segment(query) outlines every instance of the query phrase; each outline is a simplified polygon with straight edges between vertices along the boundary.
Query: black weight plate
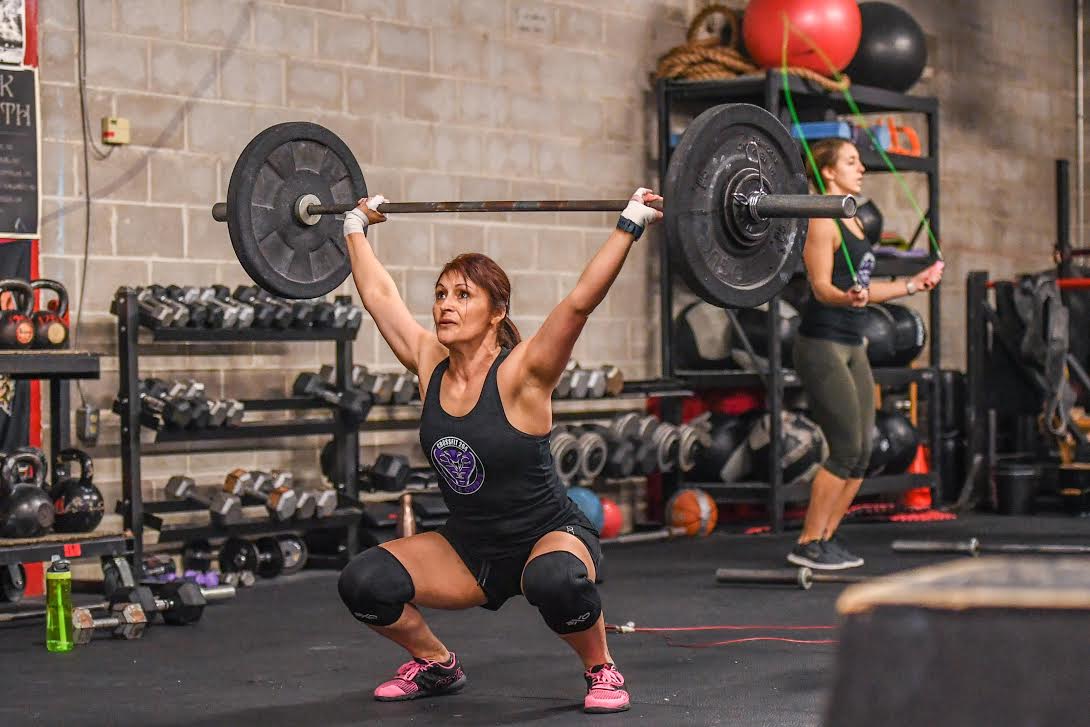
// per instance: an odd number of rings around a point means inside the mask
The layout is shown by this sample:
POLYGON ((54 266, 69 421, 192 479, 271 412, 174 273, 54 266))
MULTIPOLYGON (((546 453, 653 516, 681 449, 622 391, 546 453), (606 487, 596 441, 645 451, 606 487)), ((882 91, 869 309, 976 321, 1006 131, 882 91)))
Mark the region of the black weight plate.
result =
POLYGON ((751 227, 748 236, 728 220, 732 206, 724 200, 731 183, 745 182, 739 189, 745 193, 759 188, 758 165, 767 183, 764 191, 770 194, 807 194, 802 158, 797 145, 780 122, 763 108, 747 104, 727 104, 710 108, 697 116, 686 130, 671 157, 663 189, 666 235, 673 264, 692 291, 709 303, 726 308, 753 307, 766 303, 787 284, 800 262, 808 224, 808 219, 778 218, 751 227))
POLYGON ((312 193, 324 204, 353 203, 368 193, 361 169, 346 144, 334 133, 319 125, 307 122, 289 122, 272 126, 259 133, 243 150, 232 171, 227 198, 229 232, 235 252, 244 269, 256 283, 269 292, 286 298, 307 299, 324 296, 342 283, 350 273, 350 262, 342 235, 343 215, 323 215, 315 225, 307 225, 298 220, 295 211, 298 198, 312 193))

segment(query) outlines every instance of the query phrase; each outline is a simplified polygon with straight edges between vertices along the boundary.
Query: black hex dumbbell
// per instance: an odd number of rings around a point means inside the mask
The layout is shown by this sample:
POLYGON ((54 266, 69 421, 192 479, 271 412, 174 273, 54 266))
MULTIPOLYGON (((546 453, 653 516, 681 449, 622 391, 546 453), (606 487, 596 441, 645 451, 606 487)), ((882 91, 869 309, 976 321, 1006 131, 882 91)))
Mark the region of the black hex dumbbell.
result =
POLYGON ((247 328, 252 326, 255 318, 255 310, 251 305, 240 301, 234 298, 231 293, 230 289, 223 285, 216 284, 209 287, 216 299, 227 305, 237 307, 238 311, 237 323, 237 327, 242 328, 247 328))
POLYGON ((125 604, 134 603, 139 604, 148 618, 155 614, 162 618, 165 623, 173 625, 184 625, 197 622, 202 618, 204 609, 209 603, 233 598, 236 592, 234 587, 222 586, 204 589, 192 581, 176 580, 166 583, 121 587, 107 594, 110 610, 122 609, 125 604))
MULTIPOLYGON (((166 396, 166 392, 157 386, 150 386, 141 381, 136 392, 141 406, 141 423, 152 428, 183 428, 189 425, 193 417, 193 411, 188 402, 180 401, 175 401, 166 396)), ((123 403, 119 397, 114 400, 113 411, 119 414, 123 414, 123 403)))
POLYGON ((151 285, 144 289, 151 298, 174 310, 174 315, 170 325, 173 327, 184 327, 188 324, 189 316, 189 312, 187 307, 170 297, 163 286, 157 285, 151 285))
POLYGON ((289 520, 294 514, 297 508, 298 497, 293 489, 281 488, 263 492, 256 489, 257 479, 253 472, 237 467, 226 476, 222 489, 226 492, 237 497, 244 495, 250 495, 262 501, 271 517, 279 521, 289 520))
POLYGON ((354 366, 353 378, 356 382, 356 387, 370 395, 375 404, 388 404, 392 402, 394 388, 396 377, 388 373, 368 371, 365 367, 359 367, 357 376, 357 370, 354 366))
POLYGON ((359 472, 361 485, 367 489, 397 492, 404 490, 412 470, 408 458, 404 456, 384 453, 378 456, 372 465, 361 465, 359 472))
POLYGON ((240 315, 242 311, 241 307, 235 302, 222 300, 217 296, 215 290, 209 287, 199 288, 198 300, 211 308, 217 309, 222 312, 222 322, 221 327, 231 329, 240 327, 240 315))
POLYGON ((294 395, 315 398, 336 406, 358 418, 364 418, 371 405, 371 398, 363 392, 352 388, 342 391, 337 391, 328 386, 318 374, 306 372, 298 375, 293 384, 292 390, 294 395))
POLYGON ((173 320, 174 310, 153 299, 149 293, 136 288, 121 286, 116 292, 111 302, 110 311, 115 317, 119 315, 119 304, 120 298, 130 292, 135 293, 138 307, 138 318, 140 325, 150 328, 168 327, 173 320))
POLYGON ((254 478, 253 490, 268 495, 282 489, 290 489, 296 492, 296 508, 293 515, 295 519, 310 519, 315 516, 317 507, 317 499, 312 492, 304 490, 298 490, 293 487, 293 476, 291 472, 279 471, 268 472, 256 470, 251 472, 254 478))
POLYGON ((167 496, 172 499, 191 501, 208 509, 212 522, 218 526, 229 525, 239 522, 242 518, 242 503, 239 497, 220 490, 216 491, 210 498, 201 494, 192 478, 185 476, 174 476, 169 479, 165 489, 167 496))
POLYGON ((418 397, 418 376, 407 371, 396 376, 392 388, 391 403, 401 405, 408 404, 418 397))
POLYGON ((334 311, 333 327, 343 327, 352 330, 356 330, 361 326, 363 309, 350 303, 334 302, 334 311))
POLYGON ((579 368, 577 362, 573 359, 569 359, 561 376, 552 393, 552 399, 564 399, 571 398, 572 394, 572 380, 574 372, 579 368))
POLYGON ((164 288, 166 295, 175 301, 185 306, 189 314, 188 327, 195 328, 211 327, 211 313, 208 307, 197 300, 196 288, 185 288, 175 285, 169 285, 164 288))
POLYGON ((236 286, 236 288, 232 297, 240 302, 251 306, 255 312, 253 327, 262 328, 288 328, 291 323, 290 311, 285 310, 281 307, 257 299, 257 286, 236 286))
POLYGON ((313 321, 314 313, 313 305, 304 301, 288 301, 272 295, 258 287, 255 292, 256 299, 287 310, 290 315, 290 326, 298 328, 310 327, 313 321))

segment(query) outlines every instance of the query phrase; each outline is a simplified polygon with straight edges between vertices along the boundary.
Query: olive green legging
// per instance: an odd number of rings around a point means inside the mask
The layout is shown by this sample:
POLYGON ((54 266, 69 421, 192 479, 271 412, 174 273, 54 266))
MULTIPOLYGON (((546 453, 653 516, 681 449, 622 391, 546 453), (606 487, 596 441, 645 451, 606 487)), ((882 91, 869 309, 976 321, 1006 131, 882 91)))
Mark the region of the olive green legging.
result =
POLYGON ((793 354, 796 369, 809 401, 812 418, 821 429, 829 446, 830 455, 823 467, 839 479, 861 479, 864 475, 870 458, 872 429, 875 421, 874 382, 864 344, 852 345, 798 335, 794 343, 793 354))

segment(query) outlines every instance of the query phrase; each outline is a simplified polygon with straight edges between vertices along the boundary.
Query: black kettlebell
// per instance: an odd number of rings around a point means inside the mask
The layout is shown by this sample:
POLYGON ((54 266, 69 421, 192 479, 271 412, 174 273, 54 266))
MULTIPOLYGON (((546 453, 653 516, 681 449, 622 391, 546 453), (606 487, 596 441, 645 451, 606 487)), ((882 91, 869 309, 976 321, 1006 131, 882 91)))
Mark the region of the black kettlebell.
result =
POLYGON ((95 529, 102 520, 105 510, 104 500, 100 491, 93 483, 94 472, 92 459, 83 451, 75 448, 63 449, 56 455, 54 469, 57 481, 52 490, 53 503, 55 511, 54 531, 68 533, 89 532, 95 529), (71 475, 69 467, 71 463, 78 463, 80 470, 78 478, 71 475))
POLYGON ((10 294, 11 307, 0 311, 0 348, 11 349, 27 349, 34 343, 34 328, 30 318, 33 307, 33 292, 29 284, 21 280, 7 279, 0 281, 0 294, 6 292, 10 294))
POLYGON ((55 514, 54 507, 48 494, 43 488, 45 474, 36 455, 28 452, 19 452, 6 457, 0 467, 0 524, 0 537, 27 538, 43 534, 53 525, 55 514))
POLYGON ((64 320, 68 310, 68 297, 66 289, 63 284, 55 280, 47 279, 38 279, 31 281, 30 286, 33 291, 44 290, 53 291, 56 295, 56 309, 50 309, 42 299, 39 303, 39 307, 31 314, 31 322, 34 328, 34 347, 40 349, 63 348, 68 340, 68 327, 64 320))

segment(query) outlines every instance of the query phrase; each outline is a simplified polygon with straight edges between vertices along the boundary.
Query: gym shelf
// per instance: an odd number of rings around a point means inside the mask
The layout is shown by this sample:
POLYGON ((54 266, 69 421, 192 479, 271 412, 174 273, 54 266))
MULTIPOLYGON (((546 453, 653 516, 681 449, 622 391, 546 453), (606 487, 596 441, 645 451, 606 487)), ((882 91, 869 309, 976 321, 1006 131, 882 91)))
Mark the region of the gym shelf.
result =
POLYGON ((50 535, 38 538, 22 539, 0 539, 0 565, 37 562, 48 562, 55 555, 70 559, 129 553, 132 548, 131 535, 118 533, 102 535, 82 534, 50 535))
POLYGON ((151 342, 166 342, 199 343, 226 342, 291 342, 314 341, 353 341, 358 330, 345 328, 321 328, 281 329, 247 328, 216 329, 179 327, 143 328, 151 333, 151 342))
MULTIPOLYGON (((266 517, 245 519, 235 524, 219 526, 210 524, 171 524, 149 511, 145 512, 144 523, 159 532, 159 543, 175 542, 222 537, 264 536, 302 532, 321 529, 353 528, 358 526, 362 511, 353 507, 340 507, 330 517, 318 519, 277 521, 266 517)), ((150 510, 155 503, 147 503, 150 510)))
MULTIPOLYGON (((279 439, 315 435, 331 435, 340 443, 339 450, 345 454, 338 462, 338 481, 348 483, 338 488, 343 502, 354 503, 358 496, 354 475, 358 470, 359 422, 345 411, 313 399, 290 396, 242 402, 249 412, 329 410, 328 418, 244 422, 238 426, 191 430, 157 430, 153 443, 145 446, 141 441, 139 382, 140 354, 158 343, 186 344, 186 355, 200 355, 201 344, 318 342, 325 341, 335 343, 335 378, 342 387, 349 380, 353 363, 353 342, 359 329, 342 328, 260 329, 148 328, 139 324, 139 308, 135 293, 123 289, 118 292, 116 302, 120 386, 118 398, 127 403, 121 417, 122 500, 118 507, 125 526, 133 532, 132 567, 138 578, 142 564, 144 526, 160 528, 160 542, 226 534, 255 535, 323 528, 344 528, 347 532, 347 546, 351 555, 359 551, 358 524, 360 512, 354 505, 337 511, 333 517, 318 520, 278 522, 265 517, 222 528, 209 526, 177 526, 166 523, 155 513, 179 511, 142 501, 141 455, 160 454, 167 450, 187 450, 186 443, 198 443, 195 452, 236 451, 245 440, 248 449, 276 447, 279 439)), ((211 346, 208 353, 222 354, 222 346, 211 346)), ((342 295, 336 302, 350 303, 350 298, 342 295)))
MULTIPOLYGON (((726 80, 696 81, 661 79, 656 83, 659 179, 666 179, 672 152, 680 137, 675 126, 678 118, 693 118, 714 105, 745 102, 764 108, 788 128, 792 123, 785 101, 784 80, 778 68, 764 72, 726 80)), ((795 371, 777 366, 766 372, 680 370, 675 364, 674 287, 677 281, 668 249, 660 245, 659 256, 661 372, 665 379, 680 379, 686 387, 696 390, 743 387, 763 389, 771 416, 769 461, 780 462, 782 447, 781 414, 785 388, 800 386, 795 371)), ((939 103, 935 97, 908 95, 856 84, 851 87, 852 96, 863 114, 922 114, 921 135, 927 156, 888 155, 898 170, 925 174, 928 188, 924 203, 933 233, 940 237, 939 158, 939 103)), ((941 411, 938 370, 941 360, 941 297, 937 289, 928 293, 929 347, 922 369, 875 369, 875 381, 882 386, 918 385, 920 398, 926 399, 928 412, 941 411)), ((801 122, 826 120, 830 114, 848 115, 852 110, 841 92, 831 92, 791 74, 787 82, 801 122)), ((709 490, 750 498, 767 506, 772 531, 782 532, 785 496, 780 468, 774 466, 767 474, 768 483, 709 483, 709 490)), ((932 262, 930 258, 879 257, 875 273, 876 277, 896 277, 915 274, 932 262)), ((779 295, 769 300, 767 319, 768 360, 781 361, 779 295)), ((863 493, 897 491, 916 486, 900 478, 876 478, 864 482, 863 493)), ((878 152, 865 143, 860 154, 871 173, 888 172, 878 152)), ((682 407, 679 399, 664 399, 661 404, 662 419, 676 424, 681 421, 682 407)), ((929 444, 941 441, 941 417, 930 416, 920 439, 929 444)), ((664 501, 685 481, 680 473, 662 477, 664 501)), ((930 445, 930 472, 941 472, 941 447, 930 445)), ((934 497, 938 496, 937 477, 929 478, 934 497)))
MULTIPOLYGON (((761 387, 769 376, 769 372, 734 371, 675 370, 675 374, 684 377, 690 387, 697 390, 742 387, 761 387)), ((882 386, 895 387, 903 386, 915 382, 931 382, 934 378, 934 370, 926 367, 917 368, 881 367, 872 370, 876 383, 882 386)), ((797 374, 793 369, 781 368, 781 382, 786 387, 794 388, 802 386, 797 374)))
POLYGON ((97 379, 100 374, 100 354, 83 351, 55 350, 51 351, 39 350, 27 351, 0 351, 0 374, 19 379, 97 379))
MULTIPOLYGON (((716 502, 736 504, 740 503, 755 504, 765 504, 768 500, 768 493, 771 487, 768 482, 738 482, 734 483, 714 482, 687 483, 686 485, 700 488, 708 492, 716 502)), ((891 494, 922 487, 934 487, 936 483, 934 475, 902 474, 878 476, 864 479, 859 491, 859 495, 891 494)), ((803 502, 809 497, 809 484, 781 487, 782 502, 803 502)))
POLYGON ((211 441, 305 436, 338 433, 340 424, 333 420, 318 420, 314 421, 295 421, 280 423, 245 423, 237 426, 191 430, 176 430, 166 429, 158 431, 155 439, 155 443, 172 443, 198 441, 211 441))

